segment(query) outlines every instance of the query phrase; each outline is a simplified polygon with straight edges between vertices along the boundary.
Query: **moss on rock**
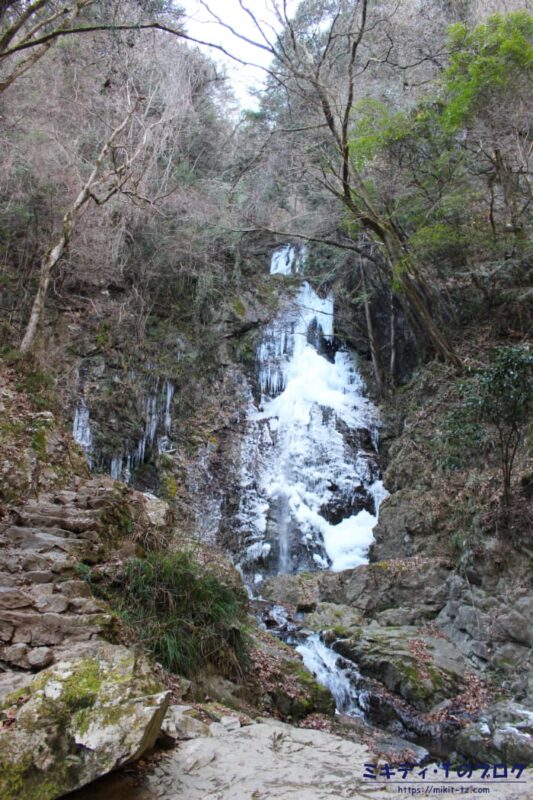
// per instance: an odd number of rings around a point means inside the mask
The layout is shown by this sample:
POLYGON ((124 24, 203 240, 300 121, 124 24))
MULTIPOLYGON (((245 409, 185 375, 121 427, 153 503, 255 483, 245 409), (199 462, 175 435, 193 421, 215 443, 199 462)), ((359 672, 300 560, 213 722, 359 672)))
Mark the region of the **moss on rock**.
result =
POLYGON ((290 698, 290 709, 287 715, 296 720, 302 719, 312 713, 331 715, 335 713, 335 701, 329 689, 319 684, 310 672, 300 662, 286 660, 284 667, 285 675, 294 677, 297 681, 301 691, 297 696, 290 698))
POLYGON ((378 679, 389 689, 421 711, 428 711, 443 700, 455 696, 462 688, 465 662, 458 650, 449 642, 444 639, 421 634, 417 628, 410 626, 382 627, 374 623, 360 629, 356 634, 335 643, 334 648, 342 655, 356 662, 362 674, 378 679))
POLYGON ((28 685, 4 698, 0 706, 0 719, 10 719, 12 724, 0 731, 0 797, 5 800, 51 800, 77 788, 138 757, 155 742, 168 704, 168 694, 156 681, 148 663, 123 647, 99 643, 91 655, 65 660, 42 672, 28 685))

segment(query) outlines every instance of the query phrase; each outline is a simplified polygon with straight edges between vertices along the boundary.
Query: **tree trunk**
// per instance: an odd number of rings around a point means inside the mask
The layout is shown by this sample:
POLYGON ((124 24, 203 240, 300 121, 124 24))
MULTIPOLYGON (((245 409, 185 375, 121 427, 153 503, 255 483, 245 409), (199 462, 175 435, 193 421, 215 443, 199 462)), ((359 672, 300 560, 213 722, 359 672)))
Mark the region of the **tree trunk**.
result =
POLYGON ((33 345, 42 320, 43 319, 47 292, 52 272, 55 266, 62 256, 69 242, 72 230, 72 224, 68 225, 64 224, 64 229, 63 234, 57 244, 49 250, 42 260, 41 264, 38 289, 33 303, 30 316, 20 347, 20 353, 26 353, 31 349, 33 345))
POLYGON ((428 296, 431 291, 419 270, 412 256, 405 251, 398 235, 391 226, 381 225, 383 241, 392 270, 393 278, 406 300, 406 311, 412 322, 423 335, 427 337, 436 354, 452 364, 458 369, 462 369, 462 364, 445 334, 437 326, 428 307, 428 296))
POLYGON ((362 285, 364 298, 364 305, 367 331, 376 386, 379 395, 383 398, 385 391, 385 383, 383 373, 380 362, 378 348, 372 319, 365 270, 362 259, 360 263, 362 285))
POLYGON ((390 375, 389 378, 391 387, 395 387, 396 366, 397 360, 396 337, 396 306, 394 294, 391 287, 390 306, 390 352, 389 371, 390 375))
POLYGON ((494 161, 499 182, 501 186, 505 205, 509 214, 509 223, 514 233, 519 233, 521 230, 519 219, 518 203, 517 199, 518 189, 517 180, 516 176, 506 162, 499 148, 494 149, 494 161))
POLYGON ((393 286, 395 281, 404 298, 405 310, 411 322, 431 345, 436 354, 460 369, 462 364, 444 332, 440 330, 428 308, 428 298, 434 293, 422 275, 412 255, 408 253, 392 221, 384 219, 370 197, 359 174, 353 170, 353 176, 357 198, 344 196, 345 202, 356 215, 374 240, 378 239, 384 248, 392 272, 393 286), (364 208, 364 216, 359 212, 364 208))
MULTIPOLYGON (((87 202, 91 199, 93 190, 98 181, 98 175, 102 164, 115 139, 127 125, 137 107, 139 100, 137 100, 121 123, 113 131, 101 149, 95 161, 90 175, 72 205, 64 215, 61 235, 57 243, 51 247, 41 261, 38 289, 32 307, 30 316, 20 347, 20 352, 27 353, 33 346, 44 315, 47 291, 53 270, 63 255, 71 239, 75 220, 87 202)), ((107 200, 112 196, 113 192, 108 194, 107 200)))

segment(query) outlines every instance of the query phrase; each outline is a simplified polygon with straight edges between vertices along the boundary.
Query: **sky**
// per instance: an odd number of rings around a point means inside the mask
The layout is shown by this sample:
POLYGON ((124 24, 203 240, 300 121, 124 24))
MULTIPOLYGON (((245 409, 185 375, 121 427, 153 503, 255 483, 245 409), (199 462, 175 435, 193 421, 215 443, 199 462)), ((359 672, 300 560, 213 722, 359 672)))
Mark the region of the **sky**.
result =
MULTIPOLYGON (((227 50, 242 59, 266 67, 270 61, 268 54, 264 51, 246 43, 232 35, 229 31, 215 22, 198 0, 180 0, 180 5, 184 7, 187 15, 186 28, 190 35, 206 41, 221 45, 227 50)), ((261 88, 266 73, 260 68, 255 68, 238 64, 211 49, 210 54, 215 61, 226 66, 236 97, 244 108, 257 108, 257 102, 249 93, 250 87, 261 88)), ((238 0, 205 0, 222 20, 247 37, 256 41, 259 37, 259 33, 250 18, 240 6, 238 0)), ((279 29, 277 22, 271 10, 271 0, 243 0, 244 3, 257 18, 279 29)), ((295 0, 287 4, 289 9, 297 4, 295 0)))

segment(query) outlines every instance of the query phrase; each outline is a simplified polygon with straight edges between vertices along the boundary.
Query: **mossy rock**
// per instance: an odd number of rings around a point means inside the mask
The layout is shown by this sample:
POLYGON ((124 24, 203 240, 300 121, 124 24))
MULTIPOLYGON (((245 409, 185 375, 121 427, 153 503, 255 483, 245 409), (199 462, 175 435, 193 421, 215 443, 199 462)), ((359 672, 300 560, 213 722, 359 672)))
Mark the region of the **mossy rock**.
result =
POLYGON ((355 636, 335 642, 334 649, 345 657, 355 662, 363 675, 377 679, 392 691, 421 711, 428 711, 441 702, 458 694, 463 688, 463 677, 466 667, 464 658, 451 642, 441 638, 421 634, 417 628, 412 626, 382 627, 373 623, 358 631, 355 636))
POLYGON ((329 715, 333 715, 335 711, 335 702, 330 690, 320 684, 299 660, 287 660, 283 664, 282 671, 287 678, 292 679, 291 683, 296 683, 297 691, 287 691, 282 682, 279 687, 279 691, 270 691, 276 710, 286 718, 297 721, 303 719, 310 714, 317 713, 329 715))
POLYGON ((245 305, 243 301, 239 297, 235 297, 230 300, 231 307, 236 316, 240 318, 244 318, 247 310, 245 305))
POLYGON ((124 647, 99 643, 90 654, 63 661, 40 673, 29 685, 18 691, 4 696, 0 701, 0 719, 15 721, 0 731, 0 797, 4 800, 52 800, 84 785, 137 758, 155 743, 168 703, 168 694, 155 679, 147 662, 124 647))
POLYGON ((270 633, 259 629, 257 626, 249 632, 252 648, 252 671, 243 685, 241 695, 253 706, 258 709, 266 710, 288 721, 300 720, 313 713, 333 715, 335 711, 335 703, 330 691, 316 681, 312 673, 307 670, 298 654, 289 646, 270 633), (258 666, 255 659, 259 653, 258 666))
POLYGON ((530 708, 511 701, 502 701, 484 711, 479 720, 462 730, 457 740, 457 751, 465 759, 465 763, 516 764, 533 765, 533 712, 530 708))
POLYGON ((358 610, 351 607, 333 603, 320 603, 313 612, 305 615, 304 622, 305 627, 317 632, 327 631, 332 633, 332 636, 338 639, 354 637, 358 636, 358 632, 363 623, 363 616, 358 610))

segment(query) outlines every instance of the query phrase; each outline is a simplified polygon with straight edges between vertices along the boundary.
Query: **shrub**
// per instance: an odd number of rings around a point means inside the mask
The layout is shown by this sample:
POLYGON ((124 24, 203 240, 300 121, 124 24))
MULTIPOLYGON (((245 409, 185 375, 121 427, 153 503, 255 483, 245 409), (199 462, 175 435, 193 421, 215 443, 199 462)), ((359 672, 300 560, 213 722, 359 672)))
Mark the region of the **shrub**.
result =
POLYGON ((515 346, 498 348, 494 351, 492 363, 479 373, 477 382, 469 398, 469 405, 473 414, 473 418, 495 430, 497 435, 497 445, 500 453, 504 504, 509 505, 512 472, 515 456, 525 428, 533 409, 533 356, 527 347, 515 346))
POLYGON ((462 405, 450 412, 445 419, 439 441, 442 451, 442 456, 440 464, 443 469, 450 470, 462 469, 474 458, 487 449, 487 443, 484 428, 473 416, 471 410, 468 406, 462 405))
POLYGON ((504 506, 509 504, 512 474, 516 454, 533 410, 533 356, 528 347, 513 346, 498 348, 494 351, 489 365, 458 385, 462 400, 462 404, 447 414, 439 440, 442 451, 441 466, 445 469, 460 469, 478 460, 491 449, 499 453, 502 476, 504 506))
POLYGON ((246 644, 242 629, 245 597, 239 595, 237 590, 223 584, 215 574, 202 571, 186 552, 168 554, 152 553, 145 559, 135 559, 129 562, 118 581, 118 591, 113 589, 114 601, 125 620, 138 630, 141 641, 166 669, 188 676, 193 675, 200 667, 211 664, 229 678, 240 675, 246 662, 246 644))

